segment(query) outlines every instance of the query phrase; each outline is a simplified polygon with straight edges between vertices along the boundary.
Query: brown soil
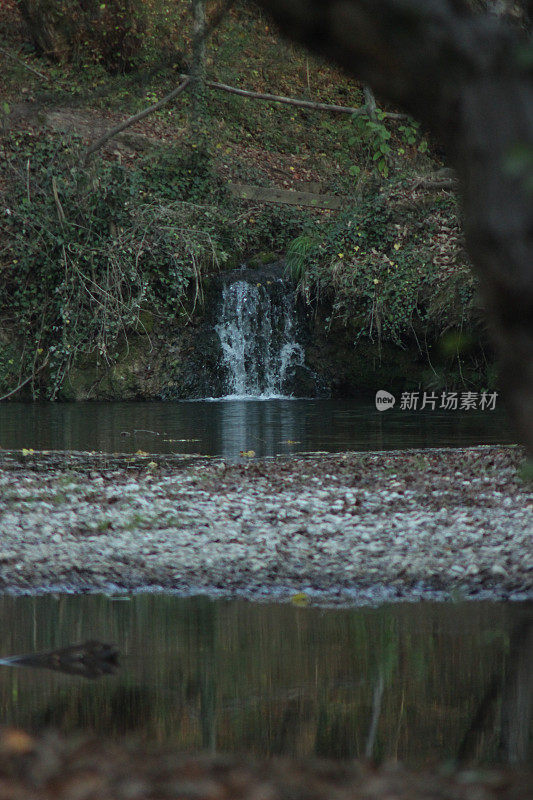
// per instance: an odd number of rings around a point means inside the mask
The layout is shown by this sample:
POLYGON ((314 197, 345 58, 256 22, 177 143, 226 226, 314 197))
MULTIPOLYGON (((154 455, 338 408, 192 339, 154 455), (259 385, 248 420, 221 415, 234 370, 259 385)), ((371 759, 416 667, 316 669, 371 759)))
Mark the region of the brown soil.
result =
POLYGON ((321 761, 306 762, 287 759, 254 761, 244 756, 206 755, 190 756, 167 750, 142 747, 124 741, 66 740, 53 733, 35 737, 22 730, 6 728, 0 732, 0 797, 4 800, 160 800, 172 798, 183 800, 528 800, 533 797, 533 773, 523 770, 463 770, 445 774, 444 770, 407 771, 394 762, 377 768, 361 762, 341 763, 321 761))

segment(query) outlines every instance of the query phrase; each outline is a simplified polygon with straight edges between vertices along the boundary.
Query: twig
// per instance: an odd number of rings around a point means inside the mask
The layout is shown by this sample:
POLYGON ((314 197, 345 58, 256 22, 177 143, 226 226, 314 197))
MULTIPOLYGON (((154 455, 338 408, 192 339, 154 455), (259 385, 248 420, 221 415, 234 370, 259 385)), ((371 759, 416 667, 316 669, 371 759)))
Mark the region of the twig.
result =
POLYGON ((90 156, 104 145, 109 140, 119 133, 165 105, 185 90, 191 81, 191 76, 186 76, 182 83, 159 101, 140 112, 117 125, 102 136, 87 149, 84 156, 84 164, 87 164, 90 156))
POLYGON ((32 72, 43 79, 49 82, 50 78, 49 77, 32 67, 27 64, 19 58, 4 48, 0 47, 0 52, 4 53, 4 54, 18 63, 26 69, 32 72))
POLYGON ((60 201, 58 192, 57 187, 57 183, 55 177, 52 177, 52 186, 53 194, 59 218, 61 225, 64 225, 66 218, 60 201))
POLYGON ((12 390, 1 397, 0 398, 0 402, 7 399, 15 394, 27 384, 34 379, 37 374, 46 366, 49 359, 48 353, 44 361, 38 369, 33 371, 31 375, 19 384, 12 390))

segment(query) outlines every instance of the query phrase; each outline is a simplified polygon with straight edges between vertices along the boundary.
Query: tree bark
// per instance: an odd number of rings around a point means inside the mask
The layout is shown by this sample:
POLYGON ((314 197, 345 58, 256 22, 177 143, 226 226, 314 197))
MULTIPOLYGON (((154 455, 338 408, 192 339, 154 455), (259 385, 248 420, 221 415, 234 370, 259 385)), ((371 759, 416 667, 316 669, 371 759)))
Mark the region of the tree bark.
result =
POLYGON ((70 49, 64 26, 56 3, 51 0, 18 0, 17 4, 21 17, 27 28, 29 35, 36 50, 40 54, 55 59, 61 58, 70 49))
POLYGON ((384 98, 403 107, 446 141, 462 189, 467 247, 480 282, 490 328, 499 358, 501 388, 519 435, 533 456, 533 207, 531 161, 533 150, 533 85, 530 62, 519 54, 526 41, 519 31, 488 15, 471 15, 459 0, 272 0, 258 0, 287 35, 341 65, 384 98), (510 170, 509 159, 520 149, 529 154, 521 169, 510 170))

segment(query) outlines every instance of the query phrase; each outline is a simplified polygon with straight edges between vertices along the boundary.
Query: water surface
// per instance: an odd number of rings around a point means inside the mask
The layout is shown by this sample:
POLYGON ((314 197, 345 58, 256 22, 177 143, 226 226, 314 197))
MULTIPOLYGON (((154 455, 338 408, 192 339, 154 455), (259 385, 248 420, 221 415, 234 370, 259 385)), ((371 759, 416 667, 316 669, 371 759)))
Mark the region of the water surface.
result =
POLYGON ((531 694, 532 671, 524 668, 532 654, 533 612, 532 604, 413 604, 323 611, 317 608, 150 595, 140 595, 128 600, 93 596, 0 597, 1 656, 53 649, 91 639, 117 643, 122 653, 119 671, 93 681, 44 669, 0 666, 0 700, 2 723, 37 728, 52 725, 66 733, 79 729, 109 736, 132 734, 143 740, 169 743, 185 751, 201 750, 350 758, 372 753, 375 758, 397 758, 415 765, 462 756, 483 763, 513 759, 518 751, 531 756, 531 727, 527 708, 513 699, 531 694))
POLYGON ((396 410, 378 412, 373 404, 355 400, 247 400, 135 403, 118 402, 7 404, 0 405, 0 447, 7 449, 23 448, 119 452, 190 453, 234 457, 241 451, 254 450, 258 456, 285 455, 304 451, 387 450, 424 447, 438 447, 512 443, 515 439, 506 417, 501 410, 450 412, 434 411, 412 412, 396 410))

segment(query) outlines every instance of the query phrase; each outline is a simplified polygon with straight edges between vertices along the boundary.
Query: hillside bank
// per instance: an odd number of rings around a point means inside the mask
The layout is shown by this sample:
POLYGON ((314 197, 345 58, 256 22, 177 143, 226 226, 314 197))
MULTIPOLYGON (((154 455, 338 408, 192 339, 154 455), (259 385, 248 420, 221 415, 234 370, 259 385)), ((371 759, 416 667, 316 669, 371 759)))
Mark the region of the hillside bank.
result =
MULTIPOLYGON (((189 385, 198 365, 187 350, 214 315, 213 286, 222 272, 283 261, 286 281, 308 319, 307 362, 324 377, 324 386, 335 396, 349 396, 387 381, 392 388, 493 388, 495 372, 477 292, 462 241, 460 213, 453 178, 442 173, 446 154, 412 119, 382 116, 396 111, 378 106, 377 118, 277 105, 206 89, 201 137, 191 125, 191 100, 187 93, 109 141, 87 164, 83 154, 110 127, 160 99, 176 84, 191 40, 187 3, 177 3, 179 12, 158 29, 146 28, 142 55, 123 72, 114 72, 83 47, 69 60, 49 61, 35 50, 15 9, 2 7, 9 53, 0 83, 3 157, 0 161, 0 393, 20 398, 79 399, 150 399, 168 396, 197 396, 189 385), (337 198, 339 209, 272 203, 235 196, 229 185, 244 185, 288 193, 296 191, 337 198)), ((364 109, 364 88, 327 64, 284 42, 255 9, 235 8, 209 42, 207 57, 208 78, 237 87, 364 109)))

